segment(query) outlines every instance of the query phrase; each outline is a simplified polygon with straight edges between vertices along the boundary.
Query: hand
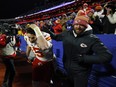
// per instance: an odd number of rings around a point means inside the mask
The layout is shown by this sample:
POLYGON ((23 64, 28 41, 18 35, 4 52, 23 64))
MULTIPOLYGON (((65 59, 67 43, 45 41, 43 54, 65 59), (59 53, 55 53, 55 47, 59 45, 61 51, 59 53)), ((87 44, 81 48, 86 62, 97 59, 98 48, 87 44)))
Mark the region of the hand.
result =
POLYGON ((42 27, 42 31, 49 33, 49 32, 51 28, 51 26, 49 25, 45 25, 42 27))
POLYGON ((32 64, 32 61, 28 59, 27 62, 31 64, 32 64))

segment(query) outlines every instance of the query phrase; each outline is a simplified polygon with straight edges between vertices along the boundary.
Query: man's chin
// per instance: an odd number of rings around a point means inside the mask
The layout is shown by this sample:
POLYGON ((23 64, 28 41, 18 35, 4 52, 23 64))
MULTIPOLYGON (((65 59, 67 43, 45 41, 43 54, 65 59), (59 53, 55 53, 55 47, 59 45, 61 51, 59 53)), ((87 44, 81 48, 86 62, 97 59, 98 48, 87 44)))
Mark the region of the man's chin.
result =
POLYGON ((79 30, 74 30, 74 31, 77 35, 81 33, 80 32, 79 30))

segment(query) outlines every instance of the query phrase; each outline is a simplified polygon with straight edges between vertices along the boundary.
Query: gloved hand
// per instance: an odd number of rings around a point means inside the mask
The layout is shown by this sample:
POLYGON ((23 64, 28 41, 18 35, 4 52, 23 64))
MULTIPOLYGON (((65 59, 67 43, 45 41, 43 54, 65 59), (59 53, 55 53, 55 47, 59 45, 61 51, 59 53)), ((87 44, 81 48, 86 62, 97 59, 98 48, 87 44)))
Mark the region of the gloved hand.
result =
POLYGON ((42 27, 42 31, 49 33, 51 29, 51 26, 47 24, 42 27))

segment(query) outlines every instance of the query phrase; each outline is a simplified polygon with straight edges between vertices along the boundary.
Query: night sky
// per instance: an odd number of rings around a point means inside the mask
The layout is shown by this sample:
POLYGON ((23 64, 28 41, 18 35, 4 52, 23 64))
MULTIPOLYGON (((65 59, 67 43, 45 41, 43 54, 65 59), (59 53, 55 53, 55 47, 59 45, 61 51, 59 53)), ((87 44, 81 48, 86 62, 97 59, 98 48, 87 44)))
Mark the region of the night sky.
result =
POLYGON ((0 0, 0 19, 5 19, 14 18, 27 12, 30 10, 32 10, 35 6, 37 2, 37 0, 0 0))

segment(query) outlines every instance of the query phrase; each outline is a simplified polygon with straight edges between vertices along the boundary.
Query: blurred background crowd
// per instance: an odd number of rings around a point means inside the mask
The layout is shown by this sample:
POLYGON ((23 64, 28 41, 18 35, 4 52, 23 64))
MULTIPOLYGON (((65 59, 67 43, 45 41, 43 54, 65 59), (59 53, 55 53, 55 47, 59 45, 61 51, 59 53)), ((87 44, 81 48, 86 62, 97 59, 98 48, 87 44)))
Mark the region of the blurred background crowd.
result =
POLYGON ((56 0, 58 1, 52 0, 52 1, 47 0, 44 2, 38 3, 38 7, 37 7, 30 11, 20 16, 14 17, 16 18, 6 19, 0 19, 0 31, 1 33, 12 34, 24 35, 25 31, 25 26, 26 28, 27 24, 33 23, 37 24, 40 28, 40 29, 44 30, 46 28, 44 27, 49 28, 55 33, 59 33, 65 30, 70 30, 72 29, 72 25, 73 21, 76 16, 85 15, 89 18, 89 24, 91 25, 94 34, 115 34, 116 22, 116 5, 115 0, 100 0, 102 1, 97 0, 91 1, 93 0, 73 0, 75 1, 67 0, 56 0))

